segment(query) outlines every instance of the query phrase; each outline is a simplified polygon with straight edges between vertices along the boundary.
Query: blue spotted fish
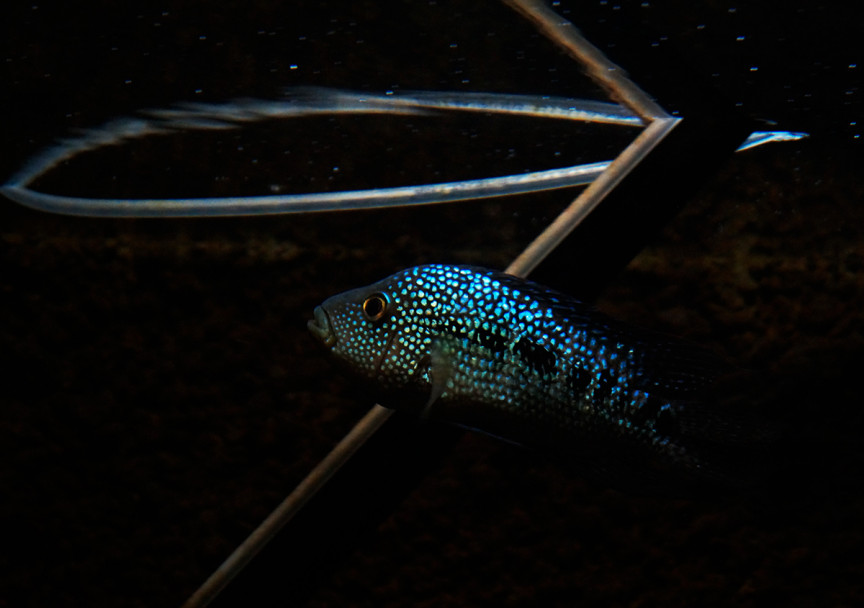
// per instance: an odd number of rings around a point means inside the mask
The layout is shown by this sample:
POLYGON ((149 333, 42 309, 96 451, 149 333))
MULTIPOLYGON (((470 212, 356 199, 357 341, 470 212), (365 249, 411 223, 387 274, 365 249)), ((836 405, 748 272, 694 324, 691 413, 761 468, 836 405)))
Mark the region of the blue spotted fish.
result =
POLYGON ((721 476, 715 457, 737 432, 738 424, 718 413, 712 387, 727 367, 717 357, 694 346, 633 328, 612 320, 571 297, 511 275, 471 266, 428 265, 406 269, 377 283, 331 297, 315 310, 309 329, 350 371, 369 382, 382 405, 486 432, 515 443, 543 448, 572 457, 592 473, 651 483, 662 473, 672 472, 695 479, 721 476))

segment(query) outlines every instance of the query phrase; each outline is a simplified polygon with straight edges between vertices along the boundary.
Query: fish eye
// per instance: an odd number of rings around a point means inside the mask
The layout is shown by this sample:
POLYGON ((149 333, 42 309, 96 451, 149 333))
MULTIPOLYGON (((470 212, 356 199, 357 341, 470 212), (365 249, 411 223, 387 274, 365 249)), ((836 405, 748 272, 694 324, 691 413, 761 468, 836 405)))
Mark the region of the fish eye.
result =
POLYGON ((387 312, 389 303, 389 299, 385 294, 379 293, 375 293, 366 298, 362 305, 362 310, 365 316, 369 321, 376 322, 382 320, 385 316, 387 312))

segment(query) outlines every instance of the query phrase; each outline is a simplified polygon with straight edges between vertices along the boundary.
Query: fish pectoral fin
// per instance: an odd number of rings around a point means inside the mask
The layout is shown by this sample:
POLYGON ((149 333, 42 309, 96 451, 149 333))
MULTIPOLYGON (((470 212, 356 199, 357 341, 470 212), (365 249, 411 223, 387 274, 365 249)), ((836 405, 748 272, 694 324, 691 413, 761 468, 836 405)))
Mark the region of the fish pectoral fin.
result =
POLYGON ((428 418, 432 406, 443 394, 447 386, 447 382, 451 375, 452 369, 449 359, 445 354, 444 349, 439 345, 435 345, 431 348, 429 353, 425 354, 417 364, 417 372, 425 373, 428 379, 431 388, 429 398, 427 402, 420 413, 420 417, 424 419, 428 418))

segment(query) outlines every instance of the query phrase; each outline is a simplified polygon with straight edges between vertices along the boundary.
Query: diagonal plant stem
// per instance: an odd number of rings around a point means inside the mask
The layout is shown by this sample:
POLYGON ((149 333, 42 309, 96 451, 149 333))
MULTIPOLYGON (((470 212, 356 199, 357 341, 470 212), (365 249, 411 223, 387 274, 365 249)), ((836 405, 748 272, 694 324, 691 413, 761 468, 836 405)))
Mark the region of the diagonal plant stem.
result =
POLYGON ((507 273, 524 278, 540 264, 602 201, 629 172, 641 162, 672 129, 680 119, 671 118, 657 120, 649 124, 631 144, 625 148, 606 170, 596 179, 551 223, 544 230, 506 269, 507 273))
POLYGON ((376 404, 369 411, 312 470, 298 485, 230 555, 186 601, 181 608, 196 608, 207 606, 219 593, 327 482, 384 423, 391 415, 393 411, 376 404))
MULTIPOLYGON (((531 0, 503 0, 509 5, 533 22, 543 33, 586 67, 588 74, 608 91, 610 95, 636 113, 646 123, 646 127, 593 183, 587 188, 507 267, 506 272, 524 278, 546 258, 617 185, 631 171, 667 136, 680 120, 670 116, 646 94, 627 78, 623 70, 611 62, 595 47, 588 42, 575 27, 539 1, 531 0)), ((181 608, 200 608, 207 605, 300 510, 352 456, 391 417, 392 411, 376 404, 309 474, 281 504, 234 551, 184 604, 181 608)))
POLYGON ((659 118, 669 117, 667 113, 648 95, 630 80, 624 70, 612 62, 596 47, 583 37, 577 28, 539 0, 501 0, 534 24, 546 36, 569 54, 586 69, 586 73, 594 82, 602 87, 612 99, 620 103, 642 118, 645 123, 649 123, 659 118))

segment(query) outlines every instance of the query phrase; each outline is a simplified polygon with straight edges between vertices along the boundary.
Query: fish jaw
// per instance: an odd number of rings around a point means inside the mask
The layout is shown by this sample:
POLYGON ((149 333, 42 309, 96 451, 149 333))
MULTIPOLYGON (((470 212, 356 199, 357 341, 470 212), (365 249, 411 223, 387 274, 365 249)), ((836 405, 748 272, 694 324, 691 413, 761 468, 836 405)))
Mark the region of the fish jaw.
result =
POLYGON ((312 335, 317 339, 327 348, 331 348, 336 345, 337 340, 328 316, 325 310, 320 305, 314 309, 313 313, 314 319, 308 321, 307 326, 312 335))

